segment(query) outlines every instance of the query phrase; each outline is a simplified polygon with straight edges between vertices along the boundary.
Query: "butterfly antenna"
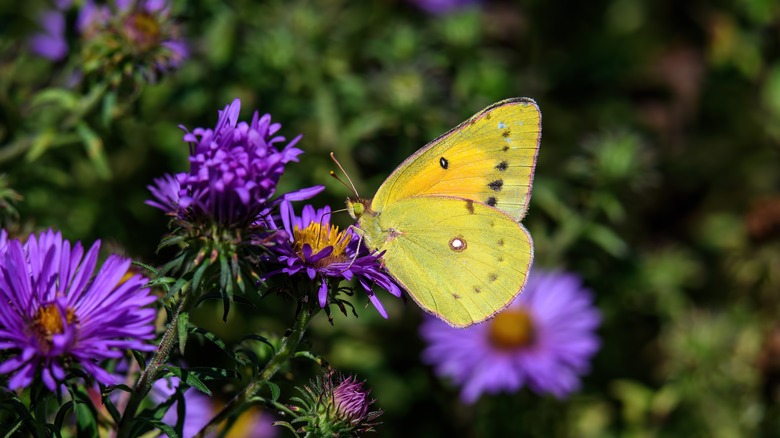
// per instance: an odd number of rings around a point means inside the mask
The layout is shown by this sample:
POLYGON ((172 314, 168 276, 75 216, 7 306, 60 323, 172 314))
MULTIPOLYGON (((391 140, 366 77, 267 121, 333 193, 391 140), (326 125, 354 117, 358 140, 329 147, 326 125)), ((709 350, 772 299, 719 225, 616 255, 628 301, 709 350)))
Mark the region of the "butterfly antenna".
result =
POLYGON ((347 267, 344 268, 341 272, 341 273, 345 272, 350 269, 356 260, 360 251, 360 250, 362 243, 363 238, 363 234, 360 229, 352 225, 351 225, 347 228, 350 229, 356 230, 359 237, 359 240, 357 245, 357 249, 351 260, 347 267))
MULTIPOLYGON (((322 230, 324 226, 324 220, 325 216, 328 216, 332 214, 332 212, 327 212, 329 213, 322 213, 318 221, 320 225, 320 230, 322 230)), ((317 243, 318 247, 321 242, 320 243, 320 239, 322 236, 322 232, 320 232, 317 237, 317 243)), ((330 224, 328 224, 328 232, 330 232, 330 224)))
POLYGON ((341 179, 337 176, 335 172, 331 171, 330 175, 338 181, 340 182, 346 187, 352 191, 356 198, 359 198, 359 195, 354 185, 349 176, 340 163, 335 157, 335 154, 331 151, 330 156, 331 158, 345 176, 349 184, 347 184, 341 179))

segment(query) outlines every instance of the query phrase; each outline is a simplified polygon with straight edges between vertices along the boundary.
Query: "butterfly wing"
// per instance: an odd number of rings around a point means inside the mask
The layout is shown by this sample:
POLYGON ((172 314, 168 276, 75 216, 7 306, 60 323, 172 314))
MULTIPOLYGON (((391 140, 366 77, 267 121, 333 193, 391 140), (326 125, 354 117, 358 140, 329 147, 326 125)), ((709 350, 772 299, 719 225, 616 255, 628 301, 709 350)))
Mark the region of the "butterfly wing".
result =
POLYGON ((447 197, 419 196, 398 200, 388 205, 380 216, 362 216, 360 225, 370 246, 386 251, 383 258, 386 268, 422 308, 453 326, 464 327, 484 321, 509 305, 524 287, 533 256, 532 240, 525 228, 508 215, 488 206, 469 200, 447 197))
POLYGON ((408 158, 393 172, 379 189, 372 202, 372 210, 382 211, 395 201, 413 196, 428 195, 438 195, 458 197, 489 205, 507 213, 517 221, 521 219, 527 211, 534 169, 541 136, 541 114, 535 102, 527 98, 516 98, 499 102, 481 111, 468 120, 433 141, 408 158))

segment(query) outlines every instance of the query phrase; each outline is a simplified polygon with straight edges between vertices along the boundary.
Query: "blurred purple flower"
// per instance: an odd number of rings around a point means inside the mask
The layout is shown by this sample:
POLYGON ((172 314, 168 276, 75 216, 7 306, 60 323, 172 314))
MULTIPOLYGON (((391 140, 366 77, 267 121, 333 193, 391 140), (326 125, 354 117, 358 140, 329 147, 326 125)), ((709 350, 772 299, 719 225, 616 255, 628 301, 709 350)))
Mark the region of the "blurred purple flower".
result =
MULTIPOLYGON (((204 427, 217 412, 216 405, 211 397, 193 388, 188 388, 184 394, 185 410, 182 437, 193 437, 204 427)), ((249 436, 265 438, 271 438, 277 435, 270 415, 255 409, 250 409, 241 414, 226 436, 249 436)), ((169 377, 156 381, 150 392, 149 397, 157 404, 163 403, 174 395, 181 381, 175 377, 169 377)), ((172 404, 163 417, 162 421, 171 426, 177 425, 178 419, 178 400, 172 404)), ((210 433, 207 437, 217 437, 219 433, 210 433)))
POLYGON ((130 260, 114 255, 110 255, 94 277, 100 245, 98 240, 85 254, 80 242, 72 246, 60 233, 49 230, 37 236, 31 235, 24 244, 18 240, 8 240, 5 245, 0 245, 0 298, 4 304, 0 309, 0 348, 12 356, 0 365, 0 374, 11 374, 8 387, 15 389, 27 387, 38 375, 49 389, 54 390, 65 380, 67 368, 78 366, 102 384, 117 384, 119 379, 100 367, 102 361, 121 357, 127 349, 150 351, 155 347, 144 342, 154 337, 155 308, 147 306, 157 299, 144 286, 148 280, 140 275, 129 276, 130 260))
MULTIPOLYGON (((148 187, 155 199, 145 202, 188 222, 215 223, 227 226, 247 226, 261 219, 274 203, 270 201, 276 190, 277 184, 286 164, 298 160, 297 156, 304 152, 294 145, 301 139, 300 134, 280 149, 276 144, 285 142, 285 138, 276 134, 282 126, 278 123, 272 123, 270 114, 260 116, 256 111, 250 123, 238 121, 241 104, 240 99, 235 99, 232 104, 219 111, 217 126, 213 129, 197 128, 185 134, 183 140, 190 143, 190 171, 155 179, 155 185, 148 187)), ((325 187, 319 186, 284 195, 292 199, 308 198, 321 191, 325 187)))
POLYGON ((68 52, 68 46, 65 37, 65 18, 63 12, 55 9, 41 12, 38 22, 41 31, 30 38, 29 43, 30 50, 34 53, 40 56, 54 61, 58 61, 64 59, 68 52))
POLYGON ((481 0, 410 0, 415 5, 429 13, 439 15, 447 14, 456 10, 465 8, 469 6, 479 4, 481 0))
POLYGON ((289 201, 283 201, 281 205, 281 218, 290 240, 284 244, 272 248, 274 261, 284 267, 267 274, 267 278, 279 274, 295 275, 300 273, 312 280, 319 279, 318 301, 322 308, 328 304, 329 280, 334 279, 350 280, 356 278, 365 291, 373 305, 384 318, 388 317, 384 308, 372 289, 373 284, 377 284, 395 296, 400 297, 402 292, 389 275, 383 269, 380 262, 381 254, 371 254, 361 245, 359 237, 349 229, 342 231, 330 224, 330 207, 316 210, 310 205, 304 206, 301 217, 296 216, 289 201))
MULTIPOLYGON (((93 44, 93 49, 86 51, 96 56, 115 56, 118 60, 133 59, 136 64, 144 67, 153 79, 157 73, 178 68, 189 54, 186 42, 179 35, 179 30, 171 18, 169 0, 116 0, 107 4, 97 4, 92 0, 87 0, 78 6, 78 15, 75 25, 75 31, 86 45, 93 44), (106 51, 120 50, 121 55, 106 51)), ((39 22, 42 31, 30 38, 30 48, 35 53, 52 60, 60 60, 66 57, 69 50, 66 40, 65 11, 72 6, 72 0, 57 0, 55 8, 42 12, 39 22)))
POLYGON ((580 278, 573 274, 532 270, 524 292, 506 309, 490 321, 464 329, 453 328, 433 317, 427 317, 420 329, 421 336, 428 344, 422 355, 423 361, 434 366, 438 376, 450 378, 461 387, 461 399, 466 403, 474 403, 483 393, 514 392, 526 385, 538 393, 549 393, 561 399, 580 387, 579 376, 588 371, 590 359, 598 350, 600 343, 595 331, 600 323, 600 314, 593 305, 590 293, 582 287, 580 278))

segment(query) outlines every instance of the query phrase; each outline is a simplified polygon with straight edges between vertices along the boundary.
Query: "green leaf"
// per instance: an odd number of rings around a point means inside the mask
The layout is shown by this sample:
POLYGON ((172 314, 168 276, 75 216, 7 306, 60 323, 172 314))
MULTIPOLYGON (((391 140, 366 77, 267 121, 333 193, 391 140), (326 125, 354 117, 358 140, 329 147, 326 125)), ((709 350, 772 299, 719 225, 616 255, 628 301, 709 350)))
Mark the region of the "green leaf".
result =
POLYGON ((134 350, 131 350, 132 355, 133 353, 134 358, 139 365, 141 371, 145 370, 146 366, 145 359, 143 355, 143 354, 138 351, 134 350))
POLYGON ((193 291, 199 291, 200 283, 207 269, 211 266, 211 262, 209 259, 205 259, 194 273, 192 283, 193 281, 193 288, 192 286, 193 291))
POLYGON ((96 413, 91 408, 91 404, 80 400, 74 400, 75 404, 74 405, 77 421, 77 428, 79 436, 97 436, 98 432, 96 413))
POLYGON ((138 418, 138 420, 142 421, 148 424, 166 434, 170 438, 179 438, 180 435, 174 428, 160 420, 153 420, 145 418, 138 418))
POLYGON ((104 147, 102 139, 84 122, 79 122, 76 126, 76 131, 82 140, 88 157, 92 163, 99 177, 106 180, 111 179, 111 173, 104 147))
POLYGON ((178 367, 170 365, 167 365, 162 373, 168 372, 176 376, 183 382, 189 386, 195 388, 211 397, 212 393, 204 383, 193 373, 188 370, 178 367))
POLYGON ((599 245, 603 249, 615 257, 619 257, 625 255, 628 249, 624 241, 611 229, 597 224, 589 224, 589 225, 584 232, 584 236, 599 245))
POLYGON ((178 337, 179 345, 179 351, 183 356, 185 352, 185 347, 188 335, 188 331, 187 330, 188 326, 189 316, 188 312, 181 312, 178 319, 177 326, 178 337))
POLYGON ((258 382, 262 385, 264 385, 268 387, 271 392, 271 399, 274 403, 275 402, 277 401, 280 395, 280 390, 279 386, 272 382, 268 380, 258 382))
POLYGON ((9 431, 3 436, 6 438, 10 438, 17 435, 14 433, 22 426, 23 422, 24 421, 20 419, 13 427, 9 429, 9 431))
POLYGON ((117 105, 117 93, 114 91, 108 91, 104 97, 103 102, 101 114, 102 123, 104 127, 110 126, 112 120, 113 120, 115 109, 117 105))
POLYGON ((32 106, 47 105, 56 105, 66 110, 71 111, 76 110, 79 104, 80 97, 77 93, 61 88, 50 88, 37 93, 32 100, 32 106))
POLYGON ((229 347, 218 337, 214 334, 205 329, 198 327, 190 327, 189 330, 192 333, 200 334, 210 341, 228 355, 229 355, 231 359, 238 361, 238 359, 235 354, 233 350, 229 347))
POLYGON ((52 145, 57 136, 57 131, 53 128, 48 128, 34 136, 25 158, 29 162, 33 162, 45 153, 52 145))
POLYGON ((276 349, 274 345, 266 338, 257 334, 249 334, 242 339, 242 342, 246 340, 255 340, 263 343, 269 346, 274 354, 276 354, 276 349))

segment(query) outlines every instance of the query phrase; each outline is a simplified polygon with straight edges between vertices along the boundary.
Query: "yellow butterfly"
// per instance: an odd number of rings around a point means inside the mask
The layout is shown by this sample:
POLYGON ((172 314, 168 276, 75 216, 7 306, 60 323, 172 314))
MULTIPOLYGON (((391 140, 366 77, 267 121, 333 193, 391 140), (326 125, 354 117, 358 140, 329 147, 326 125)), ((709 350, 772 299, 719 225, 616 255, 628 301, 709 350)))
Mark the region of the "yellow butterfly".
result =
POLYGON ((384 251, 383 262, 386 269, 423 309, 455 327, 465 327, 487 320, 510 304, 524 287, 533 257, 533 245, 529 232, 518 222, 526 215, 541 135, 541 113, 535 102, 528 98, 514 98, 495 103, 433 141, 405 160, 383 183, 373 199, 347 199, 347 207, 370 250, 384 251))

